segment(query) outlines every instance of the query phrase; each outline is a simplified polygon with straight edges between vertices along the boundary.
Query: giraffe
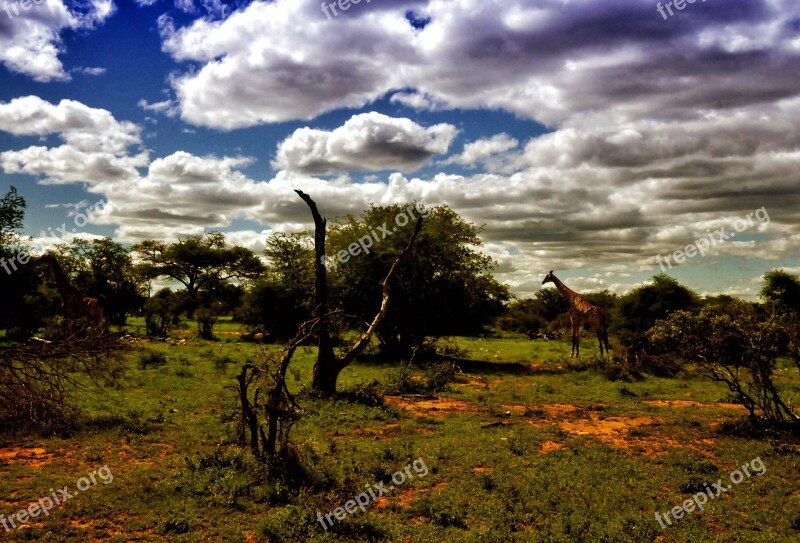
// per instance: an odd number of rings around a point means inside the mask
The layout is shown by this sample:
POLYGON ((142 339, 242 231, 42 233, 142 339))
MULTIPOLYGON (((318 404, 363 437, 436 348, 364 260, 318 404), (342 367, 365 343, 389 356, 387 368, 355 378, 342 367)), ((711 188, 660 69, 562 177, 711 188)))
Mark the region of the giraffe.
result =
POLYGON ((76 331, 74 327, 76 323, 82 322, 81 329, 105 331, 105 321, 103 308, 98 299, 89 297, 84 297, 79 289, 72 284, 55 255, 47 253, 38 259, 37 264, 49 265, 56 283, 56 287, 61 298, 61 304, 65 321, 64 329, 66 337, 71 337, 76 331))
POLYGON ((579 351, 580 333, 582 321, 586 318, 597 337, 602 357, 604 345, 606 354, 610 353, 605 316, 601 309, 587 301, 584 297, 568 288, 565 284, 556 277, 551 270, 541 284, 552 282, 556 287, 568 300, 570 307, 569 313, 572 329, 572 352, 570 357, 579 357, 579 351))

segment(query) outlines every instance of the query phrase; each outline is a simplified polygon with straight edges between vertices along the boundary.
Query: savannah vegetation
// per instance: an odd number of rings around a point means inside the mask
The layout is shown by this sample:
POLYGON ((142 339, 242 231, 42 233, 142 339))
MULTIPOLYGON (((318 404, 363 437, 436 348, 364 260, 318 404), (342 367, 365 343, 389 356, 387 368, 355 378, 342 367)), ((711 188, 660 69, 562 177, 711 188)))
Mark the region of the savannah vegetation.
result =
MULTIPOLYGON (((64 313, 49 270, 33 261, 12 274, 0 273, 0 514, 9 515, 106 464, 115 479, 1 536, 7 541, 195 541, 258 542, 341 541, 607 542, 796 541, 800 531, 800 509, 796 487, 800 458, 800 280, 784 270, 767 271, 757 303, 724 296, 703 298, 664 274, 622 296, 607 292, 583 293, 609 316, 612 355, 600 358, 593 334, 584 330, 581 358, 570 358, 568 304, 555 289, 542 289, 532 298, 518 299, 492 277, 493 261, 479 252, 481 230, 444 205, 427 209, 424 217, 327 273, 319 256, 335 254, 403 211, 404 206, 374 206, 359 215, 324 220, 307 196, 315 231, 271 236, 263 255, 229 244, 221 233, 167 243, 148 239, 128 248, 106 239, 62 245, 54 252, 75 287, 103 304, 109 330, 85 328, 65 338, 64 313), (767 470, 663 530, 654 518, 757 456, 767 470), (316 520, 420 457, 430 471, 324 530, 316 520)), ((19 232, 26 201, 12 189, 0 202, 0 257, 10 258, 26 248, 19 232)))

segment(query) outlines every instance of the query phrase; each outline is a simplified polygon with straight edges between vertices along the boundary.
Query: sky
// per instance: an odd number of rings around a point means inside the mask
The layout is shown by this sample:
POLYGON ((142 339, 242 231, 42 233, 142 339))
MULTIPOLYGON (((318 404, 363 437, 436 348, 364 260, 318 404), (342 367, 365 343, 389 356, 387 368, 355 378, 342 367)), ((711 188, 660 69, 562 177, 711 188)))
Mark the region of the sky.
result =
POLYGON ((0 0, 0 193, 15 185, 28 204, 24 233, 40 248, 71 237, 110 237, 126 245, 148 238, 171 241, 220 229, 229 241, 261 252, 269 234, 309 229, 312 217, 293 189, 310 193, 328 218, 362 211, 369 206, 416 201, 433 206, 446 204, 483 229, 483 250, 498 262, 495 276, 519 296, 533 295, 550 269, 575 290, 626 292, 663 270, 703 295, 727 294, 755 299, 764 273, 777 267, 800 273, 800 4, 795 0, 666 0, 340 0, 221 1, 217 0, 0 0))

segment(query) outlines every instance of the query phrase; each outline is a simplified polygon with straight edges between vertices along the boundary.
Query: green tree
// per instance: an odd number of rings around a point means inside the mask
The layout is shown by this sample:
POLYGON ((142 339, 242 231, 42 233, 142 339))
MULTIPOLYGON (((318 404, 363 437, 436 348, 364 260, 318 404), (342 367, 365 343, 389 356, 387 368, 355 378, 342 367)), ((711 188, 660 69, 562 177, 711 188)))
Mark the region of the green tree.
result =
POLYGON ((359 217, 347 216, 338 221, 329 230, 327 256, 336 255, 368 237, 372 239, 372 248, 337 265, 331 276, 331 290, 335 305, 364 322, 373 316, 381 304, 380 283, 394 260, 408 244, 413 231, 414 215, 426 216, 425 225, 416 241, 412 256, 401 263, 393 280, 393 289, 404 294, 392 298, 387 313, 376 333, 386 354, 406 358, 429 337, 479 334, 504 311, 504 304, 509 298, 507 287, 498 283, 489 272, 495 267, 495 261, 476 250, 483 244, 478 235, 482 229, 467 222, 445 205, 430 209, 396 204, 387 206, 372 206, 359 217), (406 215, 405 227, 397 218, 406 215))
POLYGON ((620 298, 618 306, 618 314, 615 320, 617 324, 617 332, 623 345, 634 350, 645 348, 647 344, 646 332, 659 320, 667 318, 671 312, 682 310, 693 310, 699 308, 700 304, 698 295, 678 282, 673 278, 664 274, 654 276, 651 283, 638 287, 620 298))
POLYGON ((307 236, 303 234, 288 234, 281 233, 273 235, 268 239, 264 253, 269 263, 264 276, 256 282, 246 295, 242 309, 239 313, 241 320, 274 339, 285 340, 294 336, 300 324, 311 318, 313 311, 314 287, 314 251, 308 244, 307 236))
POLYGON ((129 250, 109 238, 90 240, 76 240, 62 252, 72 258, 62 258, 65 269, 72 268, 75 283, 86 295, 98 298, 102 303, 106 316, 112 324, 124 325, 128 314, 141 308, 146 299, 143 295, 144 285, 137 279, 129 250))
POLYGON ((219 290, 221 284, 232 279, 256 279, 264 270, 264 266, 260 259, 249 249, 238 246, 228 246, 222 233, 216 232, 209 234, 202 238, 191 238, 170 244, 152 240, 145 240, 133 246, 133 251, 142 262, 139 272, 146 278, 168 277, 184 285, 190 301, 188 311, 191 315, 200 305, 199 294, 202 290, 212 293, 219 290))
POLYGON ((766 273, 762 282, 762 287, 760 293, 761 298, 766 302, 774 304, 780 312, 787 312, 800 313, 800 282, 797 275, 791 274, 781 269, 775 269, 766 273))
POLYGON ((187 301, 186 292, 177 293, 172 292, 168 287, 160 290, 147 301, 143 306, 143 310, 147 336, 153 338, 164 338, 168 336, 170 330, 179 323, 181 314, 185 311, 187 301))
POLYGON ((0 249, 6 253, 2 256, 10 256, 13 251, 19 247, 19 235, 17 231, 21 229, 23 225, 24 216, 27 205, 25 199, 18 195, 16 187, 11 186, 9 190, 0 201, 0 249))
POLYGON ((543 288, 535 293, 535 299, 539 302, 541 309, 541 316, 549 322, 561 315, 568 312, 570 308, 568 300, 555 288, 543 288))
POLYGON ((24 198, 19 195, 15 187, 10 187, 9 191, 0 200, 0 319, 0 328, 5 329, 8 337, 13 339, 26 340, 43 324, 47 316, 53 309, 53 305, 47 301, 46 297, 40 289, 41 281, 33 266, 23 264, 19 257, 23 253, 23 260, 27 261, 28 250, 18 232, 22 227, 27 204, 24 198))
POLYGON ((508 306, 505 314, 498 319, 498 324, 502 330, 517 332, 526 335, 529 339, 533 339, 543 332, 547 328, 548 322, 543 316, 545 310, 541 302, 537 299, 527 298, 511 302, 508 306))

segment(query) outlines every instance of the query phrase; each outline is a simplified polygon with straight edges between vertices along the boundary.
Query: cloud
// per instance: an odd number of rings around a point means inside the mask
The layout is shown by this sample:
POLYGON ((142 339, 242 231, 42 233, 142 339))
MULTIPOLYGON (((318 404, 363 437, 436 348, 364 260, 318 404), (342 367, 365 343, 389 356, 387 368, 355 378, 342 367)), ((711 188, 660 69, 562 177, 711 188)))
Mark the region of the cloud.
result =
POLYGON ((466 144, 462 153, 452 157, 443 162, 443 164, 461 164, 472 168, 482 165, 489 171, 497 171, 505 169, 506 163, 513 158, 508 152, 516 149, 519 145, 518 140, 509 136, 505 133, 501 133, 489 138, 482 139, 466 144))
POLYGON ((79 9, 75 9, 74 4, 59 0, 47 0, 46 4, 29 4, 29 9, 25 10, 18 2, 9 2, 3 6, 4 12, 0 12, 0 62, 10 71, 26 75, 39 82, 64 81, 71 79, 57 56, 65 51, 61 34, 66 31, 92 30, 111 16, 115 11, 113 0, 89 0, 79 9))
POLYGON ((418 169, 436 155, 446 153, 457 132, 456 128, 448 124, 440 124, 427 128, 421 126, 406 118, 393 118, 374 112, 354 116, 337 129, 330 131, 302 128, 297 130, 279 145, 274 167, 310 174, 328 174, 337 172, 394 170, 411 171, 418 169))
POLYGON ((390 99, 390 103, 398 103, 417 110, 437 111, 445 108, 444 105, 436 100, 435 98, 429 95, 416 92, 399 92, 392 95, 390 99))
POLYGON ((103 75, 108 69, 101 67, 80 67, 72 70, 74 72, 84 74, 84 75, 95 76, 103 75))
POLYGON ((676 119, 701 116, 703 111, 725 110, 795 95, 798 88, 793 74, 800 68, 800 50, 793 21, 800 15, 800 6, 788 0, 730 0, 722 4, 695 5, 678 20, 664 22, 652 5, 636 0, 581 2, 510 0, 431 0, 427 3, 408 1, 361 4, 329 21, 312 1, 277 0, 273 2, 254 2, 221 21, 200 20, 177 30, 172 23, 162 25, 163 47, 178 62, 190 62, 192 67, 174 79, 183 118, 189 123, 225 129, 294 120, 307 120, 336 109, 362 106, 396 91, 394 101, 421 108, 436 103, 449 108, 498 108, 550 125, 560 125, 577 116, 602 112, 604 120, 622 121, 645 117, 676 119), (409 9, 431 21, 423 29, 415 28, 405 16, 409 9))
POLYGON ((146 99, 142 99, 136 104, 145 111, 150 111, 158 113, 162 113, 170 117, 175 117, 178 112, 175 102, 171 100, 166 100, 153 103, 149 103, 146 99))
POLYGON ((44 176, 49 184, 85 182, 91 183, 112 179, 131 179, 138 175, 136 168, 147 165, 148 160, 147 153, 129 154, 130 148, 141 145, 141 129, 133 123, 117 121, 111 113, 106 110, 91 108, 74 100, 63 100, 56 105, 35 96, 27 96, 0 103, 0 130, 16 136, 39 136, 44 139, 54 134, 65 143, 57 147, 33 146, 15 151, 0 152, 0 165, 7 174, 24 173, 36 176, 44 176))

